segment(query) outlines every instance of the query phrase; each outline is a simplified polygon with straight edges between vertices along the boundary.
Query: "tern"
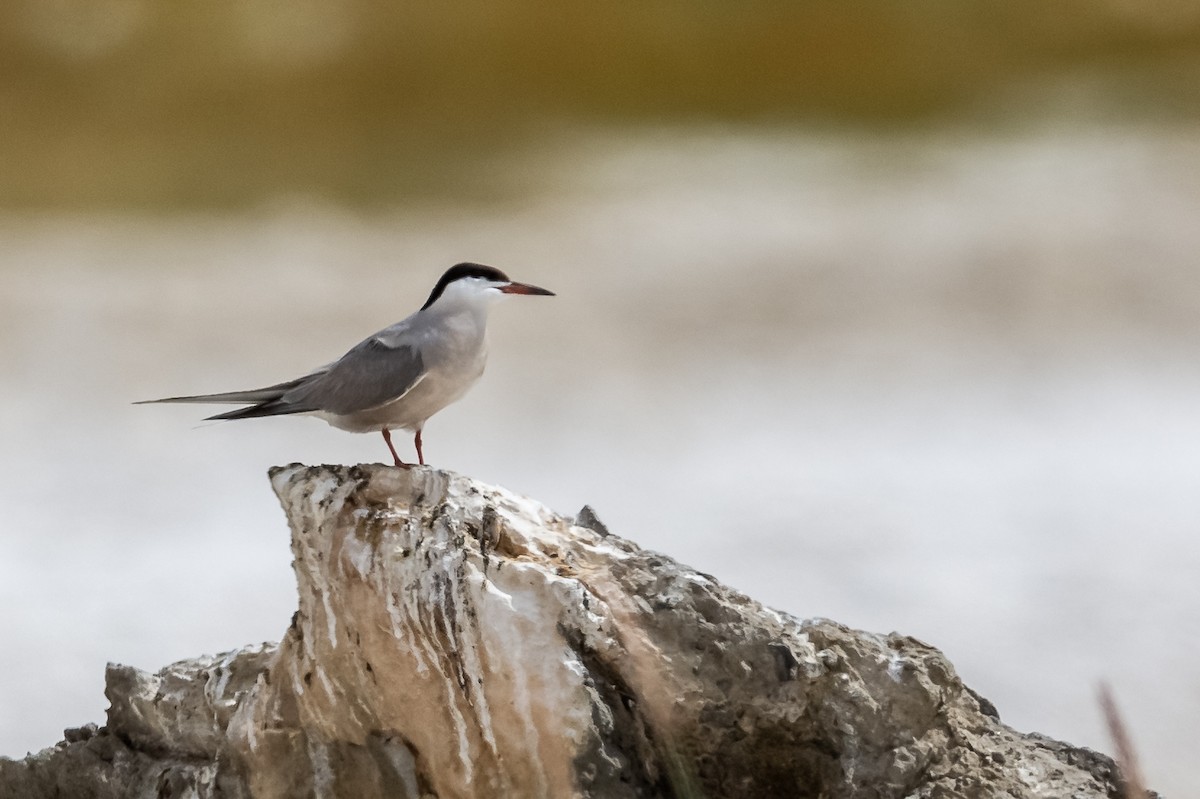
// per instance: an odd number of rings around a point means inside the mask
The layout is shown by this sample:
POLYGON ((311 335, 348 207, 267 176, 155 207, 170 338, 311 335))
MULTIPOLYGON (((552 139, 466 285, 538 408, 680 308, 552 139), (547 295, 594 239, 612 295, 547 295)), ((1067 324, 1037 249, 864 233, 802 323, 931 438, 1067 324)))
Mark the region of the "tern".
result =
POLYGON ((337 428, 357 433, 381 432, 397 467, 407 468, 392 443, 391 429, 412 431, 419 465, 425 465, 421 432, 428 418, 462 397, 483 373, 487 356, 486 329, 489 310, 494 302, 509 295, 554 295, 546 289, 512 281, 498 268, 472 263, 459 263, 440 277, 424 305, 417 312, 361 341, 338 360, 296 379, 259 389, 159 399, 137 403, 223 403, 249 406, 211 416, 205 420, 230 420, 285 415, 313 415, 337 428))

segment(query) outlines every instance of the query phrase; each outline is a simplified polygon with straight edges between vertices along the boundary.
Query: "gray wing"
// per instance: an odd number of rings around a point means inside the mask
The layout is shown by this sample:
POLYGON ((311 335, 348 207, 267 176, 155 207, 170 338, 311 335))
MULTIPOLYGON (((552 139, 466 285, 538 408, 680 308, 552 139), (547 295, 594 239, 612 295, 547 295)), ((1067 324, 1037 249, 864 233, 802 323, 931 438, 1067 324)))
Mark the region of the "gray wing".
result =
POLYGON ((402 397, 425 376, 425 371, 420 352, 412 345, 392 343, 395 337, 380 334, 361 342, 339 360, 308 381, 284 393, 278 402, 282 407, 309 410, 317 410, 344 415, 370 410, 402 397))

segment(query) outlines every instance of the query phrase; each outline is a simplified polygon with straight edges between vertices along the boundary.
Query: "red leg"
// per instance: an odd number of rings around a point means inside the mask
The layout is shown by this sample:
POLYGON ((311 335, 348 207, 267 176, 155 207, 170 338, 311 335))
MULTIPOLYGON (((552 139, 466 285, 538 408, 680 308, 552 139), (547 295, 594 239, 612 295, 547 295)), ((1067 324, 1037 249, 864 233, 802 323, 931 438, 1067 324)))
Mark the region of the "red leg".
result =
POLYGON ((424 456, 423 458, 422 441, 421 431, 419 428, 415 433, 414 443, 418 456, 418 461, 420 465, 425 465, 424 456))
POLYGON ((390 432, 385 426, 381 431, 384 439, 394 459, 395 466, 404 468, 408 468, 410 465, 403 462, 397 454, 392 442, 390 432))

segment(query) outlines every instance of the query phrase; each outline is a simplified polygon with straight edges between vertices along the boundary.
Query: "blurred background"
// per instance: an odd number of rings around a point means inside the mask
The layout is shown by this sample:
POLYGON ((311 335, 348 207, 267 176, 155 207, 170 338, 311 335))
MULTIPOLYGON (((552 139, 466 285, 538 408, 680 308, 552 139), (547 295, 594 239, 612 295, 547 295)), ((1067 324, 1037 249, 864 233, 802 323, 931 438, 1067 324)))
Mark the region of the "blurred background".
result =
POLYGON ((940 647, 1010 725, 1111 752, 1094 697, 1098 680, 1111 681, 1154 788, 1180 796, 1200 793, 1194 762, 1200 720, 1200 268, 1200 6, 1190 0, 971 3, 726 0, 550 5, 529 0, 386 5, 365 0, 226 0, 164 4, 141 0, 4 0, 0 5, 0 755, 19 756, 55 743, 65 727, 104 719, 103 666, 110 659, 153 671, 171 661, 281 637, 295 605, 286 525, 264 475, 272 463, 386 461, 379 436, 350 436, 309 418, 201 424, 202 407, 131 407, 132 400, 258 386, 299 375, 417 308, 446 266, 481 260, 560 294, 495 309, 489 372, 469 397, 434 418, 424 432, 430 462, 533 496, 567 514, 590 502, 613 531, 665 552, 790 613, 914 635, 940 647))

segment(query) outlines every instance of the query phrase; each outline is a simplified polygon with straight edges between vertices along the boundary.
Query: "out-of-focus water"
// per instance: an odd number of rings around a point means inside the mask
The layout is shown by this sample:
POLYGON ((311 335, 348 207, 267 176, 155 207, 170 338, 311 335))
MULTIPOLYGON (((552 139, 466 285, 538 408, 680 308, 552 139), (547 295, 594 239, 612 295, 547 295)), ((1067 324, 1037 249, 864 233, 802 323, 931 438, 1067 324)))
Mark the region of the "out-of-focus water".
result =
POLYGON ((336 357, 363 336, 414 311, 445 266, 476 259, 558 292, 556 299, 518 299, 494 310, 490 370, 473 393, 427 425, 425 451, 432 462, 533 496, 568 514, 590 502, 613 531, 682 560, 788 612, 916 635, 944 649, 969 685, 994 701, 1009 724, 1109 751, 1094 699, 1097 680, 1111 681, 1155 787, 1183 796, 1200 790, 1191 761, 1200 726, 1200 268, 1200 129, 1107 128, 998 137, 947 134, 915 140, 723 133, 590 137, 501 165, 529 189, 511 204, 361 214, 298 199, 240 216, 135 217, 11 215, 0 218, 0 441, 0 752, 16 756, 54 743, 64 727, 103 719, 102 668, 109 659, 152 670, 170 661, 281 636, 295 607, 287 529, 264 475, 272 463, 385 460, 380 437, 347 435, 308 418, 200 425, 200 406, 131 407, 133 399, 249 387, 285 379, 336 357))

